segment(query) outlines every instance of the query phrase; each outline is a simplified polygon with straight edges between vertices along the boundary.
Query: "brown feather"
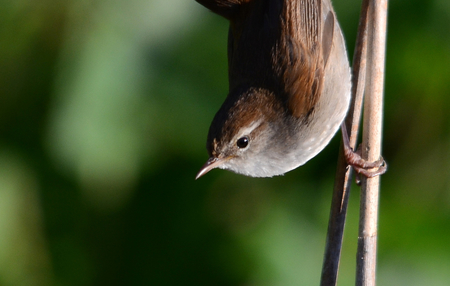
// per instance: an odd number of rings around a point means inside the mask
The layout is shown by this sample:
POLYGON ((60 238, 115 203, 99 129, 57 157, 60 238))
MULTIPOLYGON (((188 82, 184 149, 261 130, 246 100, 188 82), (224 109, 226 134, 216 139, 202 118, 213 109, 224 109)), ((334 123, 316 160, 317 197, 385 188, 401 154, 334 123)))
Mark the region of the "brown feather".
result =
POLYGON ((284 88, 287 98, 287 105, 292 115, 298 118, 307 118, 313 111, 314 107, 318 100, 322 91, 323 73, 323 60, 321 56, 319 38, 321 27, 321 0, 300 0, 298 1, 286 1, 282 16, 286 20, 281 22, 282 36, 280 40, 280 50, 275 54, 280 55, 288 55, 290 56, 281 58, 283 69, 282 79, 284 83, 284 88))
POLYGON ((288 112, 295 117, 307 119, 313 112, 322 92, 325 64, 332 46, 334 19, 332 13, 322 28, 322 13, 321 0, 195 0, 199 3, 230 20, 230 27, 228 47, 229 73, 229 83, 230 95, 234 90, 244 87, 262 88, 275 92, 285 104, 288 112))

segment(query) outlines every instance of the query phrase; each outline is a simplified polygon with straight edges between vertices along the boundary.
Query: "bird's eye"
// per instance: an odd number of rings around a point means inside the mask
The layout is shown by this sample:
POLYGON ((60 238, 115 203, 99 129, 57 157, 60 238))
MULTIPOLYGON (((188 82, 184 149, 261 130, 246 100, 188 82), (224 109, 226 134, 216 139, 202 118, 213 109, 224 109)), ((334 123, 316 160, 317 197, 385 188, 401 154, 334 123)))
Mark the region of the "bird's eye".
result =
POLYGON ((237 144, 238 148, 242 149, 247 147, 248 145, 249 140, 248 137, 242 137, 237 140, 237 144))

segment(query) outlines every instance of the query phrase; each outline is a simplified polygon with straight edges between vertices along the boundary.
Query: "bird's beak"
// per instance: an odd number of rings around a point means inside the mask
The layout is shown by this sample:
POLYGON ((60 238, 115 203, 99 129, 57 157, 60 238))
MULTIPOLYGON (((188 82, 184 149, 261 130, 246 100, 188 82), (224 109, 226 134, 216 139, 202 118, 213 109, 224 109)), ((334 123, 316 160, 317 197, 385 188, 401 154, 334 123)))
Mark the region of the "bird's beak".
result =
POLYGON ((213 169, 224 163, 226 160, 213 157, 210 157, 206 163, 205 163, 197 174, 195 178, 196 180, 213 169))

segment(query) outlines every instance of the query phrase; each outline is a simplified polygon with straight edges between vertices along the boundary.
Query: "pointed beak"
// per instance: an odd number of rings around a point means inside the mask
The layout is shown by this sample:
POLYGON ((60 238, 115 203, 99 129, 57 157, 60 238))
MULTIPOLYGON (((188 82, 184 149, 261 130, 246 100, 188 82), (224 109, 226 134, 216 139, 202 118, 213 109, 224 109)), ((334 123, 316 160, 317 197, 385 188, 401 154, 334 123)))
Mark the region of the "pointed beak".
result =
POLYGON ((219 159, 214 157, 210 157, 206 163, 205 163, 197 174, 195 178, 196 180, 202 176, 207 173, 211 170, 217 167, 223 163, 224 163, 225 160, 223 159, 219 159))

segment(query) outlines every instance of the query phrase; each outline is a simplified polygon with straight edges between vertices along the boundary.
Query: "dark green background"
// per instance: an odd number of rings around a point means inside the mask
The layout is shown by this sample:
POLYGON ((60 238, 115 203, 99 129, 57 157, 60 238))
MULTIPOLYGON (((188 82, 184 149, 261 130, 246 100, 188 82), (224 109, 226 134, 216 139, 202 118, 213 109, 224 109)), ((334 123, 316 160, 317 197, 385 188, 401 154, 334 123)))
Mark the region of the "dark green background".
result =
MULTIPOLYGON (((205 141, 209 123, 227 94, 226 40, 228 23, 191 0, 146 0, 116 1, 2 0, 0 12, 0 285, 318 285, 340 135, 336 136, 326 149, 304 166, 283 176, 270 179, 252 179, 217 169, 196 182, 193 177, 206 159, 205 141)), ((378 285, 450 285, 450 90, 450 0, 395 0, 389 4, 383 153, 390 166, 389 172, 381 178, 378 285)), ((357 236, 359 189, 354 187, 352 191, 341 266, 340 285, 353 285, 357 236)), ((359 1, 335 0, 334 4, 352 56, 360 6, 359 1)))

